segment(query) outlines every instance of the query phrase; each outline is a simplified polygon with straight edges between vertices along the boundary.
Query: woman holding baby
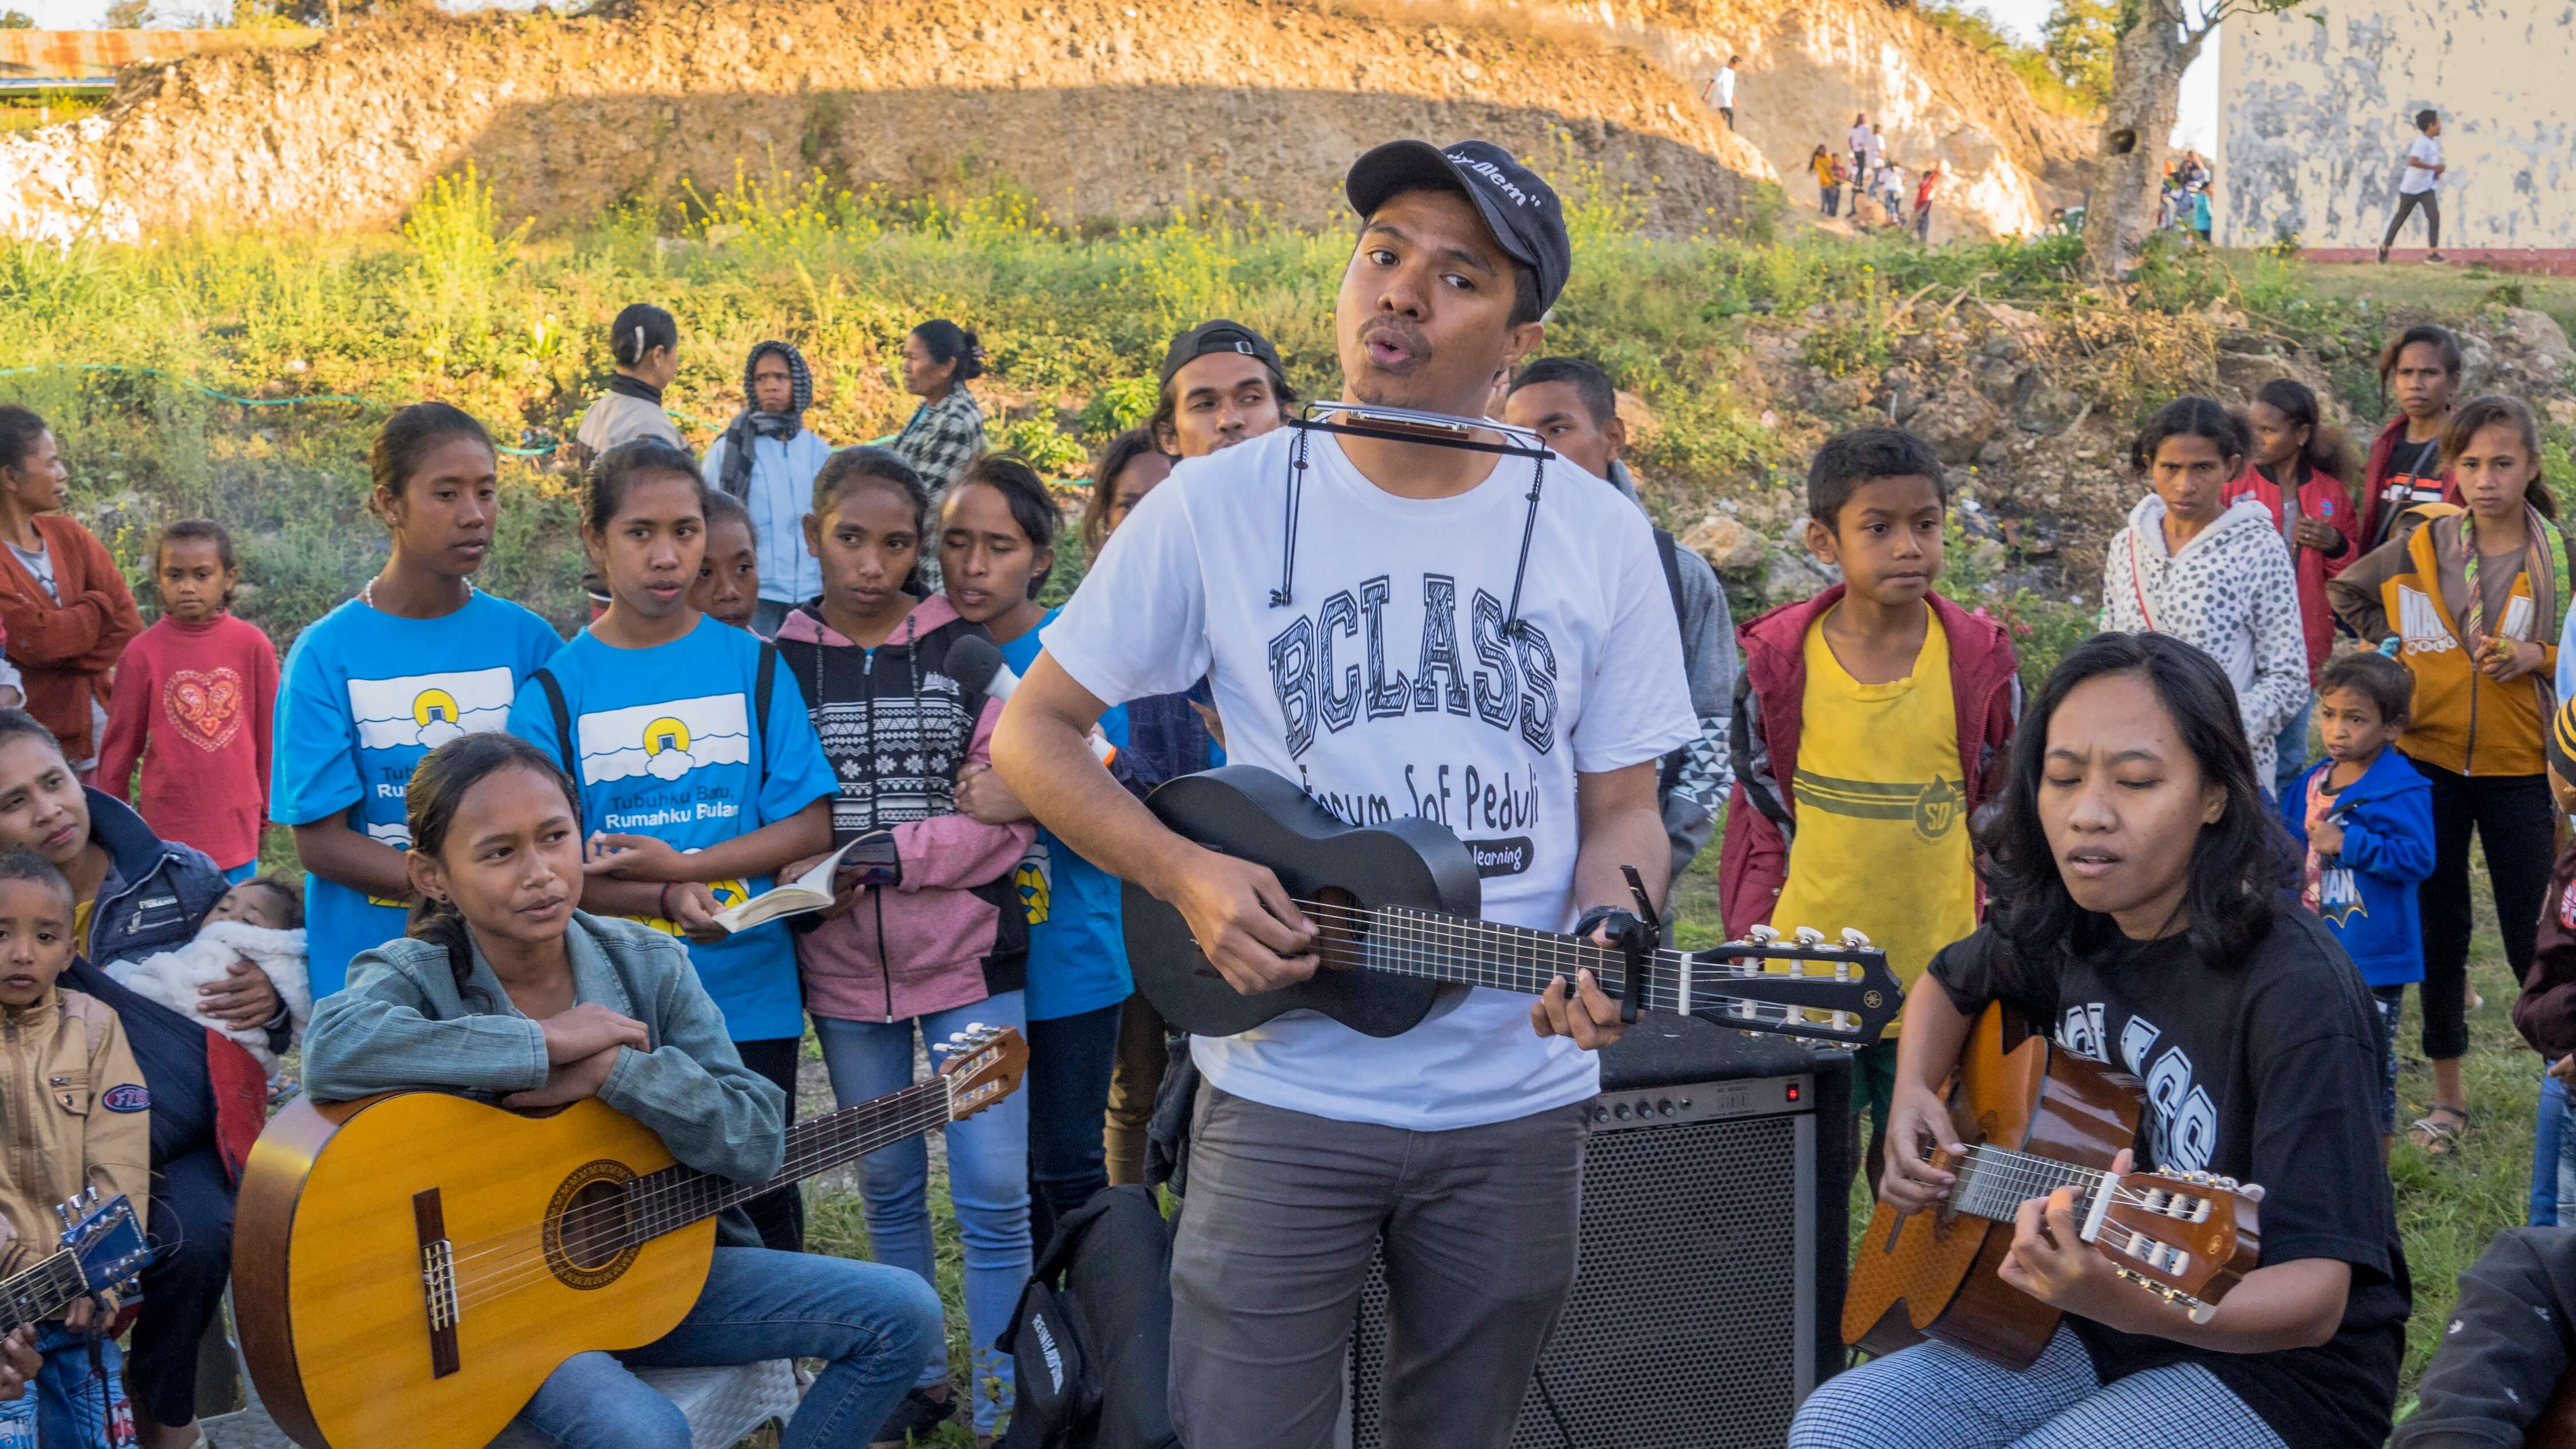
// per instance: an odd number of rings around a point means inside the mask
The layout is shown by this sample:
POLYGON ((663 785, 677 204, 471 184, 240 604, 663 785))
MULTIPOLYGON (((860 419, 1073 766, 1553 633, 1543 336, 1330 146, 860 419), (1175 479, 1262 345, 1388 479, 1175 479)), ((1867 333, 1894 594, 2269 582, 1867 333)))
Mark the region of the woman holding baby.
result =
MULTIPOLYGON (((100 999, 117 1011, 143 1077, 149 1100, 102 1098, 105 1111, 149 1111, 153 1192, 148 1214, 159 1255, 140 1277, 144 1300, 127 1355, 132 1402, 143 1449, 166 1449, 195 1443, 194 1385, 197 1350, 220 1304, 229 1269, 234 1181, 264 1121, 267 1070, 234 1033, 271 1052, 284 1050, 298 1021, 288 1001, 309 1001, 299 960, 262 948, 268 968, 237 960, 216 976, 200 970, 193 1014, 184 1014, 117 980, 110 968, 209 949, 197 936, 218 914, 240 926, 209 928, 210 937, 264 942, 293 921, 275 888, 255 880, 230 889, 211 860, 191 846, 159 839, 130 807, 107 793, 83 787, 52 733, 22 710, 0 710, 0 849, 29 848, 52 862, 72 884, 80 955, 60 984, 100 999)), ((154 994, 184 1001, 164 984, 154 994)))

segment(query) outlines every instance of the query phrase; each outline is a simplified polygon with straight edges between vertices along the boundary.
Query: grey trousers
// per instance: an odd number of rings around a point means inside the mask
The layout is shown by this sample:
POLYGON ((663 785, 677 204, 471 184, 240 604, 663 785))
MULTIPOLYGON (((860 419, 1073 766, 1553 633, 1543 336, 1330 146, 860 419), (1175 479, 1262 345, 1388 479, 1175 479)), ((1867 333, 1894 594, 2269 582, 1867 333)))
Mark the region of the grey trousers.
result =
POLYGON ((1494 1125, 1431 1133, 1336 1121, 1259 1104, 1203 1084, 1193 1125, 1188 1197, 1173 1253, 1171 1412, 1182 1442, 1236 1449, 1330 1449, 1345 1388, 1345 1354, 1371 1255, 1383 1234, 1390 1285, 1384 1441, 1411 1449, 1499 1449, 1508 1444, 1523 1393, 1572 1283, 1576 1260, 1581 1169, 1589 1128, 1589 1101, 1494 1125))

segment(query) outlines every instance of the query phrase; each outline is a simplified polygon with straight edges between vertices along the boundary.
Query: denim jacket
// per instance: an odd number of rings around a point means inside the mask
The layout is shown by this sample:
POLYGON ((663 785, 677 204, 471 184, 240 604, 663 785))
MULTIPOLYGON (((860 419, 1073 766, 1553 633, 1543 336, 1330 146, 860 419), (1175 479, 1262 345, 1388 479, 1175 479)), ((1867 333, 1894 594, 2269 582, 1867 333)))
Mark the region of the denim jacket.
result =
MULTIPOLYGON (((624 1049, 597 1094, 602 1101, 653 1130, 680 1163, 738 1182, 763 1182, 780 1171, 784 1148, 784 1093, 741 1063, 722 1016, 691 967, 684 942, 639 923, 576 912, 567 936, 577 1002, 595 1002, 646 1024, 653 1050, 624 1049)), ((549 1067, 542 1027, 518 1011, 479 950, 474 953, 469 980, 461 993, 442 945, 405 938, 363 952, 351 962, 346 989, 318 1003, 303 1048, 304 1087, 319 1101, 339 1101, 396 1090, 446 1090, 488 1101, 544 1085, 549 1067)))

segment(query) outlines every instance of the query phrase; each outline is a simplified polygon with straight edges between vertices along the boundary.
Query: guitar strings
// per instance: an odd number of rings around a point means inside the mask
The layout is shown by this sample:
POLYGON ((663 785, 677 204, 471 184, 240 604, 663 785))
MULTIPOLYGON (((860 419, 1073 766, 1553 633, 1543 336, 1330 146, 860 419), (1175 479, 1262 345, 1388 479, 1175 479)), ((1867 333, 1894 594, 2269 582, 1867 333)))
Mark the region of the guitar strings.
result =
MULTIPOLYGON (((455 1312, 460 1318, 468 1309, 487 1305, 509 1295, 555 1277, 553 1267, 540 1253, 534 1260, 524 1258, 498 1265, 498 1271, 470 1278, 462 1274, 455 1274, 455 1312)), ((632 1238, 619 1245, 619 1252, 701 1219, 704 1213, 653 1227, 637 1221, 632 1238)), ((921 1120, 904 1124, 907 1130, 893 1140, 898 1140, 939 1124, 948 1114, 944 1105, 935 1112, 924 1110, 915 1113, 921 1120)), ((829 1153, 815 1158, 817 1163, 829 1161, 829 1153)), ((592 1226, 598 1226, 595 1209, 592 1226)))
MULTIPOLYGON (((797 1134, 801 1128, 809 1145, 803 1151, 829 1150, 819 1144, 850 1126, 898 1116, 913 1105, 911 1098, 933 1083, 925 1083, 787 1128, 788 1134, 797 1134)), ((454 1261, 459 1264, 487 1255, 514 1241, 522 1241, 544 1231, 543 1224, 512 1229, 493 1236, 453 1245, 454 1261)), ((693 1185, 695 1178, 672 1183, 650 1184, 651 1173, 636 1181, 648 1184, 642 1192, 605 1206, 606 1211, 625 1211, 639 1201, 656 1200, 651 1195, 693 1185)), ((603 1208, 587 1208, 564 1218, 566 1226, 588 1226, 582 1215, 599 1211, 603 1208)))
MULTIPOLYGON (((915 1110, 923 1100, 935 1098, 945 1113, 947 1097, 942 1080, 936 1079, 787 1128, 790 1137, 801 1134, 807 1144, 783 1161, 781 1176, 790 1168, 819 1162, 845 1147, 847 1137, 862 1136, 915 1110)), ((726 1180, 700 1176, 649 1186, 616 1202, 579 1210, 561 1220, 566 1229, 597 1227, 598 1216, 666 1205, 671 1195, 698 1189, 706 1182, 726 1180)), ((545 1225, 538 1224, 452 1246, 455 1264, 460 1266, 544 1233, 545 1225)), ((636 1180, 647 1184, 655 1173, 636 1180)))

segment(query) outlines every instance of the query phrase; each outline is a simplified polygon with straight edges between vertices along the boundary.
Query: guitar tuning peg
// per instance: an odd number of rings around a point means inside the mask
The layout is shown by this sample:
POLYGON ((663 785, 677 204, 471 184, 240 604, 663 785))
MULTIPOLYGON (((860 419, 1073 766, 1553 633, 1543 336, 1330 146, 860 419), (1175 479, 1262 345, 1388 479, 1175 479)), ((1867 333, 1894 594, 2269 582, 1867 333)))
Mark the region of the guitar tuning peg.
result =
POLYGON ((1844 947, 1857 950, 1869 948, 1872 944, 1868 936, 1856 928, 1845 927, 1840 934, 1840 941, 1844 947))
POLYGON ((982 1022, 969 1022, 966 1029, 967 1033, 980 1037, 991 1029, 982 1022))
POLYGON ((2237 1190, 2248 1204, 2259 1204, 2266 1195, 2266 1190, 2261 1184, 2247 1184, 2237 1190))
POLYGON ((1778 940, 1780 935, 1777 929, 1766 924, 1753 926, 1746 932, 1746 939, 1757 946, 1767 946, 1778 940))
POLYGON ((1798 946, 1811 948, 1822 944, 1825 938, 1822 932, 1811 926, 1801 926, 1796 929, 1793 939, 1798 946))
POLYGON ((70 1203, 54 1204, 54 1210, 61 1224, 66 1230, 72 1226, 72 1213, 70 1203))
POLYGON ((2233 1192, 2240 1188, 2237 1180, 2231 1177, 2222 1176, 2215 1179, 2214 1185, 2221 1190, 2233 1192))

